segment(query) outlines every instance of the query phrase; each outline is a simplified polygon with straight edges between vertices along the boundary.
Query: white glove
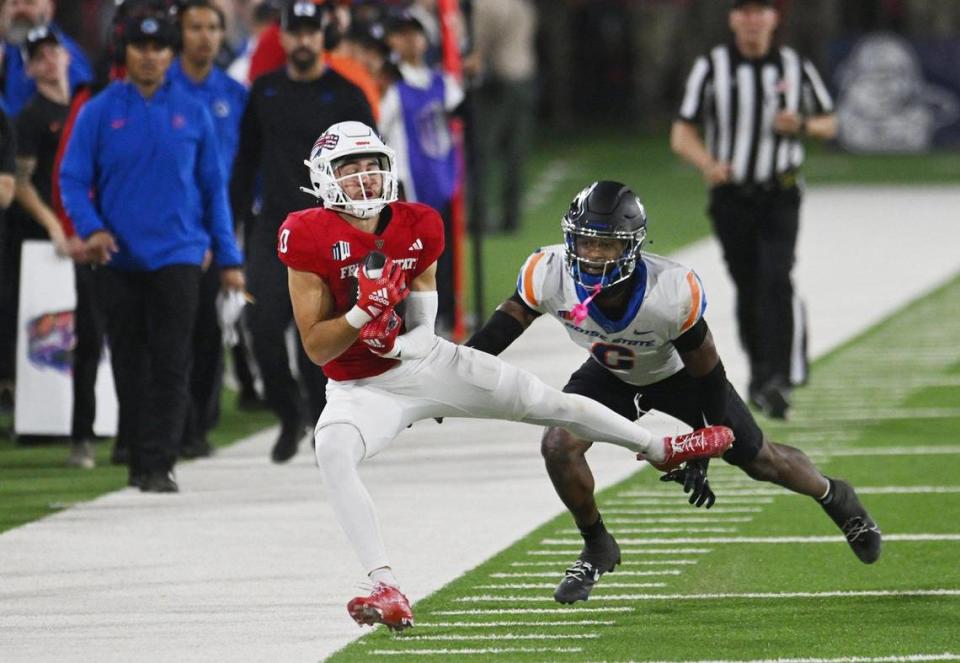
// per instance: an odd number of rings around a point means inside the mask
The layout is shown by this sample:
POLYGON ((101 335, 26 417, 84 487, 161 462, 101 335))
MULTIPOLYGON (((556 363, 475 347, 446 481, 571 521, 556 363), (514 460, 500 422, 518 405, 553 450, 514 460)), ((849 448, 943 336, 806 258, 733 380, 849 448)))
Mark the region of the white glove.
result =
POLYGON ((222 332, 222 339, 224 344, 229 347, 234 347, 240 342, 238 328, 237 328, 245 306, 247 302, 242 292, 238 290, 221 291, 217 294, 216 304, 218 319, 222 332))

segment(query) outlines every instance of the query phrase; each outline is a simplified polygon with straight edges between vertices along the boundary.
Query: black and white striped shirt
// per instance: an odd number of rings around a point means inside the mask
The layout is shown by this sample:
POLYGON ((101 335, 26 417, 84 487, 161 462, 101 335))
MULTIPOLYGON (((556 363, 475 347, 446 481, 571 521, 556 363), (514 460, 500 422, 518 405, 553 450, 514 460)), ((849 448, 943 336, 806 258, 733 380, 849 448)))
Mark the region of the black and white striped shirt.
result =
POLYGON ((830 94, 812 63, 788 47, 774 48, 765 58, 754 60, 745 59, 733 45, 720 45, 697 59, 687 80, 685 93, 679 114, 679 119, 704 126, 707 147, 714 158, 732 164, 733 182, 740 184, 766 184, 778 175, 797 169, 802 164, 804 153, 801 140, 775 134, 772 127, 775 115, 781 111, 790 111, 807 116, 833 112, 833 102, 830 94))

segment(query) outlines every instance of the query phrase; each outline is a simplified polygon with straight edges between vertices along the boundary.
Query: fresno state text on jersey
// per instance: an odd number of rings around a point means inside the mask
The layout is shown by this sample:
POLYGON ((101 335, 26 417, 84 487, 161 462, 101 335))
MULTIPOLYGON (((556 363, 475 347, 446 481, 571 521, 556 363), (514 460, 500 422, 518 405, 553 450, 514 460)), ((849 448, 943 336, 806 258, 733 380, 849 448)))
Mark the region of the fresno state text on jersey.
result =
MULTIPOLYGON (((357 294, 357 271, 367 253, 374 250, 380 251, 402 265, 408 284, 438 259, 444 248, 443 225, 439 214, 428 206, 415 203, 394 202, 383 209, 376 231, 372 233, 357 229, 335 212, 317 207, 290 214, 280 228, 278 235, 278 256, 287 267, 299 271, 314 273, 326 282, 334 298, 334 316, 344 315, 355 303, 357 294)), ((383 358, 371 352, 368 346, 358 339, 338 357, 322 367, 329 379, 344 380, 364 378, 380 374, 397 364, 397 360, 383 358)))
POLYGON ((645 251, 637 265, 631 292, 622 319, 609 320, 593 301, 588 306, 589 316, 577 324, 569 313, 589 295, 583 287, 578 287, 567 268, 562 244, 541 248, 529 257, 522 267, 518 279, 518 292, 527 305, 538 312, 549 314, 560 321, 573 341, 590 352, 593 359, 629 384, 640 386, 663 380, 683 369, 683 362, 671 341, 685 333, 704 315, 706 300, 700 280, 691 269, 660 256, 645 251))

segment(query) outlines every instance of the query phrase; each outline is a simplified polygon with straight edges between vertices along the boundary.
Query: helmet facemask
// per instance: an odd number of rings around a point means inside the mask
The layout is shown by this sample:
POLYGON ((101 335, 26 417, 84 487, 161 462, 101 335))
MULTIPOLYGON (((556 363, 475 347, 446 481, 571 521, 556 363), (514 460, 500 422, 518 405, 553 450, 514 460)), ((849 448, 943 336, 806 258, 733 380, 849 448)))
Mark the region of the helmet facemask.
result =
POLYGON ((632 275, 641 256, 641 249, 646 237, 646 227, 630 231, 613 231, 608 228, 599 228, 593 229, 579 226, 564 217, 562 224, 566 244, 565 253, 567 266, 576 283, 589 290, 600 286, 600 290, 608 288, 629 279, 632 275), (618 240, 624 243, 623 249, 615 259, 598 262, 580 256, 577 247, 577 237, 611 239, 618 240))

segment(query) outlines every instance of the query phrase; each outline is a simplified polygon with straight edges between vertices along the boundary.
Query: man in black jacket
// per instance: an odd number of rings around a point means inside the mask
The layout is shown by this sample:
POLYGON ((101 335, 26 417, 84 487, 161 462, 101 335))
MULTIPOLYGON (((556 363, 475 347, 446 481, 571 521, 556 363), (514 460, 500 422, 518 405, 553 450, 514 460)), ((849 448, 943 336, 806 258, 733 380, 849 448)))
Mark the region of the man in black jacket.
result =
POLYGON ((296 183, 304 179, 303 159, 309 154, 314 141, 329 125, 353 119, 374 127, 373 113, 361 90, 327 67, 322 58, 326 18, 320 5, 301 0, 285 7, 282 17, 281 41, 288 58, 285 66, 255 80, 241 126, 239 148, 231 179, 231 202, 236 218, 250 217, 259 174, 262 199, 258 214, 247 224, 246 239, 248 288, 256 303, 247 309, 254 353, 260 367, 267 401, 281 421, 281 432, 270 457, 282 464, 294 456, 307 425, 317 419, 325 403, 325 378, 320 368, 311 363, 297 342, 299 371, 307 389, 309 406, 303 404, 298 384, 290 370, 285 335, 292 322, 292 310, 287 291, 287 270, 276 256, 276 233, 288 214, 314 204, 312 198, 298 191, 296 183))

